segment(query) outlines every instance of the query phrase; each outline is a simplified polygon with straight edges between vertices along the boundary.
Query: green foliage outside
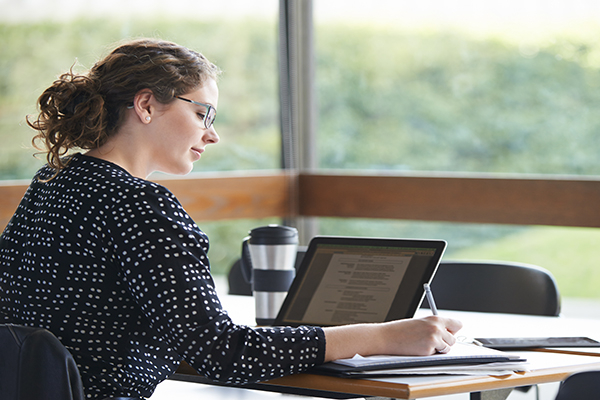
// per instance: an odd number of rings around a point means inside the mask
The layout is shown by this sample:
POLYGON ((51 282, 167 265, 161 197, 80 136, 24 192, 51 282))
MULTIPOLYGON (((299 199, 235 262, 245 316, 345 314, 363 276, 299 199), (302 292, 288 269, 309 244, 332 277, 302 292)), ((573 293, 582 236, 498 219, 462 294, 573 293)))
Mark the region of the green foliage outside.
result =
POLYGON ((598 131, 600 127, 600 71, 597 67, 600 26, 591 26, 584 37, 567 31, 529 44, 528 49, 503 36, 473 37, 459 31, 404 31, 396 29, 341 25, 336 27, 322 26, 317 29, 320 167, 325 168, 342 168, 568 174, 600 174, 598 131))
POLYGON ((44 89, 48 87, 57 76, 65 72, 72 66, 76 72, 84 72, 105 55, 121 40, 138 37, 156 37, 176 42, 202 52, 223 70, 220 85, 220 102, 217 120, 221 143, 217 146, 211 146, 203 156, 203 162, 196 165, 197 170, 210 171, 241 169, 273 169, 279 167, 279 114, 277 77, 276 22, 248 21, 213 22, 154 20, 132 21, 117 20, 80 20, 64 23, 0 24, 0 158, 0 179, 29 179, 41 164, 32 158, 31 138, 34 132, 25 124, 25 115, 35 114, 35 102, 44 89))
MULTIPOLYGON (((440 31, 341 25, 317 26, 318 157, 321 168, 415 171, 462 171, 504 173, 600 174, 598 130, 600 123, 600 100, 599 43, 600 27, 593 26, 548 36, 531 39, 524 44, 502 35, 477 36, 456 30, 440 31)), ((217 127, 222 142, 210 147, 196 167, 196 171, 271 169, 279 167, 279 129, 277 79, 276 23, 259 20, 224 21, 116 20, 79 20, 61 23, 0 24, 0 179, 29 179, 42 162, 32 158, 31 131, 24 122, 25 115, 35 113, 35 100, 54 78, 75 63, 74 70, 84 71, 121 39, 143 36, 157 37, 178 42, 202 52, 223 69, 217 127)), ((321 219, 320 226, 322 234, 441 238, 449 241, 448 258, 495 258, 534 263, 548 268, 556 275, 564 296, 600 297, 592 288, 600 286, 596 229, 497 226, 410 222, 321 219)), ((211 236, 211 260, 215 274, 224 273, 239 253, 241 239, 255 226, 278 221, 268 220, 210 222, 196 221, 211 236)))
POLYGON ((457 258, 509 260, 535 264, 550 269, 557 282, 563 296, 596 298, 600 297, 598 291, 600 280, 600 250, 597 246, 600 242, 600 230, 589 228, 536 227, 527 229, 511 235, 470 248, 465 248, 456 252, 452 256, 457 258))

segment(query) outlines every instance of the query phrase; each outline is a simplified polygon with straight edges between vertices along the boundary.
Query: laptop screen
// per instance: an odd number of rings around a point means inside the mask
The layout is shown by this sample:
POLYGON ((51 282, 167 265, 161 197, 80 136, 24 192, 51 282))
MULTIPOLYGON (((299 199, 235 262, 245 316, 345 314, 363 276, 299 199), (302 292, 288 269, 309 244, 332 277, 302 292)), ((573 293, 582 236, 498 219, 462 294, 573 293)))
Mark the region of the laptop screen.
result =
POLYGON ((391 239, 335 237, 318 236, 312 240, 277 318, 274 325, 304 325, 330 326, 354 323, 380 322, 413 317, 423 298, 423 283, 431 281, 446 246, 446 241, 437 240, 391 239))

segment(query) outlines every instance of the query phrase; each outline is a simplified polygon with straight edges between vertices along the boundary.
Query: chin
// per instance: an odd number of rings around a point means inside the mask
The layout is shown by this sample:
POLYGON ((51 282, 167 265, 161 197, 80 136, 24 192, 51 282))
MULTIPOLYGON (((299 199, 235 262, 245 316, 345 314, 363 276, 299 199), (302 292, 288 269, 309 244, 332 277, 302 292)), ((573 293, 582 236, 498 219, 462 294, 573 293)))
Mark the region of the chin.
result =
POLYGON ((183 168, 179 170, 178 171, 173 173, 175 175, 186 175, 190 173, 193 169, 193 167, 188 167, 190 168, 183 168))
POLYGON ((187 167, 183 169, 181 175, 186 175, 193 171, 193 163, 190 163, 187 167))
POLYGON ((167 168, 162 171, 162 172, 173 175, 186 175, 190 173, 193 169, 193 164, 190 163, 189 165, 183 165, 171 166, 171 168, 167 168))

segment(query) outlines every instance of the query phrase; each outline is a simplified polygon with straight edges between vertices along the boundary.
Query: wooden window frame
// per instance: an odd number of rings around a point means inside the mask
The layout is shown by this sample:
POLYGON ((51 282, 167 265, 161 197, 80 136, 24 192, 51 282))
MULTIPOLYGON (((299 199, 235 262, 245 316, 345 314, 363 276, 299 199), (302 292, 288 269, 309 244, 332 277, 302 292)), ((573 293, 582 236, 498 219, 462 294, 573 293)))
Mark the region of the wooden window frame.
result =
MULTIPOLYGON (((282 218, 315 217, 371 218, 472 223, 585 227, 600 227, 600 180, 594 177, 529 176, 525 177, 495 176, 481 174, 425 175, 357 174, 330 172, 296 174, 276 171, 260 173, 243 173, 194 174, 185 178, 155 180, 171 190, 179 199, 187 211, 197 222, 236 219, 278 217, 282 218)), ((0 182, 0 230, 5 227, 24 193, 28 182, 0 182)))

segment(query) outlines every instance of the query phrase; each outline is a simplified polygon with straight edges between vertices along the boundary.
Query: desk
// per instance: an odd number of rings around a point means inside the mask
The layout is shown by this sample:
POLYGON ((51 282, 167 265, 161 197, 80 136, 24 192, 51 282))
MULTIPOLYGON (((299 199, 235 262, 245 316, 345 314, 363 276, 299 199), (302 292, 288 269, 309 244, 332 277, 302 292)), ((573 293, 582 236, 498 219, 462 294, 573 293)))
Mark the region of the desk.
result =
MULTIPOLYGON (((600 348, 589 349, 555 349, 547 351, 521 352, 522 356, 530 360, 532 371, 499 377, 485 376, 423 376, 397 377, 381 379, 352 379, 331 377, 306 373, 289 376, 246 386, 247 388, 279 392, 336 398, 353 397, 379 397, 405 399, 413 399, 460 393, 471 393, 472 400, 486 398, 486 394, 496 394, 505 390, 506 396, 513 387, 561 381, 573 373, 588 370, 600 370, 600 348)), ((560 317, 546 317, 483 313, 458 312, 440 310, 440 314, 462 320, 465 327, 458 334, 473 337, 552 336, 588 336, 600 341, 600 320, 568 319, 560 317)), ((222 300, 235 322, 251 324, 248 307, 248 297, 239 296, 224 296, 222 300)), ((196 374, 194 370, 184 365, 171 379, 191 382, 210 383, 207 379, 196 374)), ((429 315, 430 310, 418 310, 417 316, 429 315)))

